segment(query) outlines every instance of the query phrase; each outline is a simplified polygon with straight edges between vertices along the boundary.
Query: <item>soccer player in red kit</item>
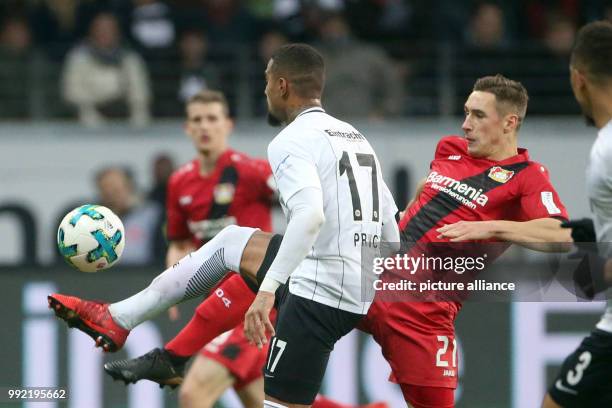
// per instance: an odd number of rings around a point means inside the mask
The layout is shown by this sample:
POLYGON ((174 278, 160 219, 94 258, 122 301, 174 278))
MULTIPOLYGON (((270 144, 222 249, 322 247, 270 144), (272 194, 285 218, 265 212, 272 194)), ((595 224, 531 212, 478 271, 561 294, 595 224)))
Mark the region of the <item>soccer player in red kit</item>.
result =
MULTIPOLYGON (((212 238, 223 228, 233 224, 271 231, 271 205, 275 194, 271 180, 271 170, 267 160, 254 159, 228 148, 227 140, 233 128, 226 99, 222 93, 214 91, 203 91, 190 98, 186 105, 186 115, 185 132, 191 139, 198 153, 197 157, 177 170, 170 178, 167 193, 167 237, 169 241, 166 266, 171 266, 212 238)), ((184 404, 189 405, 189 400, 197 400, 200 406, 212 406, 227 387, 234 386, 245 407, 255 407, 263 398, 261 379, 266 350, 261 351, 247 342, 241 325, 215 339, 211 345, 201 351, 189 371, 181 395, 184 404)), ((150 362, 153 357, 173 359, 175 363, 182 365, 188 357, 201 350, 190 348, 191 337, 200 335, 197 324, 195 330, 186 330, 181 339, 168 341, 163 350, 156 349, 135 360, 119 361, 105 365, 105 369, 113 376, 133 382, 136 378, 123 376, 120 370, 133 369, 150 362)), ((203 302, 214 312, 222 312, 236 302, 235 295, 250 291, 244 280, 237 274, 232 274, 213 290, 213 295, 203 302)), ((165 378, 165 383, 176 386, 182 379, 182 372, 177 372, 175 377, 165 378)), ((196 324, 208 317, 197 311, 194 318, 196 324)), ((171 310, 171 316, 178 312, 175 305, 171 310)))
MULTIPOLYGON (((549 179, 547 170, 540 164, 530 160, 527 150, 517 147, 517 133, 525 115, 528 97, 525 88, 519 83, 498 75, 479 79, 465 104, 464 137, 452 136, 442 138, 437 146, 428 177, 421 183, 418 195, 402 217, 399 225, 403 240, 420 244, 444 242, 497 241, 513 242, 541 251, 567 250, 571 237, 560 226, 562 220, 568 219, 567 213, 549 179)), ((454 325, 455 318, 461 307, 461 302, 392 302, 376 301, 359 328, 373 334, 392 369, 392 381, 400 384, 406 400, 415 408, 445 408, 454 406, 454 390, 457 384, 457 356, 454 325)))

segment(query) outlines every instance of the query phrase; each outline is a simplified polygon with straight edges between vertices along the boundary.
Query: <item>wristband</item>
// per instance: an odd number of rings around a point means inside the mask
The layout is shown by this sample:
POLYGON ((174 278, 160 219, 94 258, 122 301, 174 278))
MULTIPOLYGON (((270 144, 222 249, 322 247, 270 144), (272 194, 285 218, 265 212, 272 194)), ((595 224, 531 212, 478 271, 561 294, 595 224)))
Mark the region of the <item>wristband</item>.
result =
POLYGON ((263 291, 268 292, 274 294, 279 286, 281 286, 282 283, 268 276, 266 276, 262 282, 259 288, 259 291, 263 291))

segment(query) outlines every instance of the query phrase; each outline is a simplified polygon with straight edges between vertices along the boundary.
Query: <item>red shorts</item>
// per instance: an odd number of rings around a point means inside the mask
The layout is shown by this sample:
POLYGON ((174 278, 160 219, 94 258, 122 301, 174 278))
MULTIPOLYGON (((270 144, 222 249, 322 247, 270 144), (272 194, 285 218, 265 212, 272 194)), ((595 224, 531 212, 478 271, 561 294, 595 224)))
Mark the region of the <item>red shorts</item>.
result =
POLYGON ((392 368, 391 381, 396 383, 432 387, 457 388, 458 358, 455 345, 454 319, 458 311, 456 304, 448 302, 377 302, 373 303, 366 317, 360 322, 359 329, 372 334, 377 343, 381 346, 383 355, 392 368))
MULTIPOLYGON (((240 324, 233 329, 218 336, 210 342, 201 350, 201 354, 205 357, 216 361, 228 369, 228 370, 235 378, 234 389, 239 390, 263 376, 263 371, 266 361, 270 337, 268 335, 268 343, 260 349, 256 346, 249 343, 244 333, 244 325, 242 321, 240 324)), ((274 325, 277 313, 276 309, 273 309, 270 314, 270 320, 274 325)))
POLYGON ((255 380, 263 376, 263 369, 267 358, 268 345, 265 345, 262 349, 258 349, 257 346, 249 344, 244 333, 244 325, 241 323, 235 328, 218 336, 204 347, 201 351, 202 355, 217 362, 226 367, 236 380, 234 388, 239 390, 255 380))

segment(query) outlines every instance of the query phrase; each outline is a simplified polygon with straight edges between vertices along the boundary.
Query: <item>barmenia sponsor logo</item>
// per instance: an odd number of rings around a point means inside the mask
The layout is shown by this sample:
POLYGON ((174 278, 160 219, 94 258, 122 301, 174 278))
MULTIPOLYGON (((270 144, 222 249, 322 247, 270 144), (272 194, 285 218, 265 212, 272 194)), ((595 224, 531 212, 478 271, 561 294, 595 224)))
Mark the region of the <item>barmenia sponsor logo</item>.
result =
POLYGON ((483 189, 477 189, 467 184, 447 176, 442 175, 433 170, 428 176, 426 180, 427 183, 431 183, 431 187, 439 191, 441 191, 449 195, 458 201, 470 208, 475 209, 477 204, 484 207, 488 201, 487 195, 483 193, 483 189))

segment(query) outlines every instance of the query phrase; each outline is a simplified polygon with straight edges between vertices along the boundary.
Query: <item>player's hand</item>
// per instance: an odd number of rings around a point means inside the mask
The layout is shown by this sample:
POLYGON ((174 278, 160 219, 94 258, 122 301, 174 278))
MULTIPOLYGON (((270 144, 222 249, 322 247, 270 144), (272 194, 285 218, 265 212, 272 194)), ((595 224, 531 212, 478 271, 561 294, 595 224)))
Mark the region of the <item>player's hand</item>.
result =
POLYGON ((596 294, 605 290, 612 284, 607 280, 605 274, 607 260, 598 254, 598 247, 596 243, 596 235, 593 220, 589 218, 584 218, 580 219, 565 221, 560 226, 564 228, 571 228, 571 236, 578 250, 568 256, 571 259, 581 259, 573 274, 573 279, 576 285, 583 291, 587 298, 592 299, 596 294))
POLYGON ((274 336, 275 332, 274 328, 269 318, 270 313, 274 305, 275 295, 274 293, 263 291, 259 291, 248 311, 245 316, 244 327, 245 336, 250 343, 255 345, 260 349, 268 342, 266 332, 270 333, 270 336, 274 336))
POLYGON ((569 259, 581 259, 573 273, 573 278, 574 282, 584 293, 588 299, 592 299, 598 293, 602 292, 612 285, 606 278, 605 273, 607 260, 598 255, 596 251, 589 251, 580 249, 569 255, 569 259))
POLYGON ((565 221, 561 225, 562 228, 572 228, 571 234, 572 238, 575 243, 589 243, 596 242, 596 235, 593 220, 589 218, 583 218, 581 219, 565 221))
POLYGON ((175 305, 175 306, 170 307, 168 310, 168 316, 171 322, 172 321, 177 321, 180 317, 180 312, 179 307, 175 305))
POLYGON ((438 239, 447 238, 452 242, 457 242, 477 240, 486 240, 494 237, 494 229, 489 221, 462 221, 455 223, 446 225, 436 230, 439 234, 437 237, 438 239))

